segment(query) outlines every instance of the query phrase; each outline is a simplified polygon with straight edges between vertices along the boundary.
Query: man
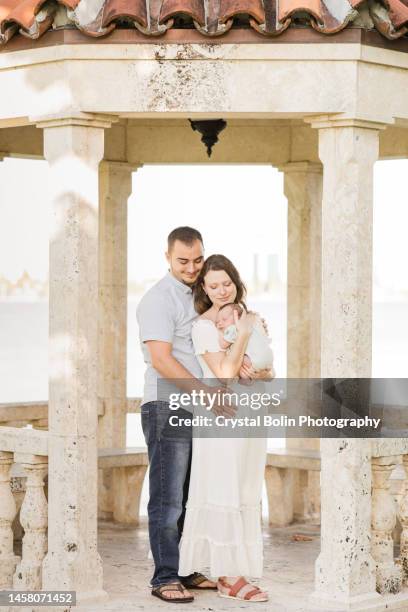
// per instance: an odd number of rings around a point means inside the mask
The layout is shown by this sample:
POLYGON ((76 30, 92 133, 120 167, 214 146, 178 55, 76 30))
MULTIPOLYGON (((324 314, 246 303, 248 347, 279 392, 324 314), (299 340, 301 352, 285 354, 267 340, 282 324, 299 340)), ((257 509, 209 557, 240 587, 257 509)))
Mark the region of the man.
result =
POLYGON ((199 573, 181 579, 178 575, 179 553, 178 547, 183 527, 189 480, 192 447, 191 430, 185 430, 185 435, 176 439, 166 434, 169 411, 169 403, 158 400, 157 389, 159 378, 174 379, 196 383, 202 372, 194 353, 191 335, 192 322, 197 316, 193 304, 192 287, 204 263, 204 250, 202 236, 197 230, 189 227, 178 227, 169 234, 166 256, 170 268, 169 272, 144 295, 137 310, 141 346, 147 366, 142 407, 142 425, 148 448, 150 471, 149 479, 150 491, 148 510, 150 544, 155 566, 155 570, 151 582, 152 594, 165 601, 187 603, 195 599, 185 587, 201 589, 216 589, 216 585, 199 573))

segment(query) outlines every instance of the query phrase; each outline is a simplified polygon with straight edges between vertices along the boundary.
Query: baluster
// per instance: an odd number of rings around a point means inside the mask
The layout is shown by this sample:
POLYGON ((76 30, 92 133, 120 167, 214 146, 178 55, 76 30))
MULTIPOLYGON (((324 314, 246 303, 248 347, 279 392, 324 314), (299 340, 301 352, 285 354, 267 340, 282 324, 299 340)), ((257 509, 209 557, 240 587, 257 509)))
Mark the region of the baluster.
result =
POLYGON ((401 462, 401 456, 372 458, 372 474, 373 478, 372 499, 372 542, 371 551, 376 564, 376 573, 377 591, 381 593, 396 593, 400 591, 402 583, 402 569, 396 565, 394 559, 394 545, 392 533, 396 523, 396 504, 391 494, 389 478, 396 465, 401 462))
POLYGON ((14 555, 13 546, 13 535, 12 524, 17 512, 16 505, 11 489, 10 480, 10 470, 13 463, 13 453, 0 451, 0 590, 6 589, 10 589, 12 585, 13 574, 16 566, 20 558, 14 555))
POLYGON ((405 473, 405 477, 401 489, 401 493, 398 508, 398 517, 400 521, 402 529, 400 540, 400 558, 404 581, 408 581, 408 455, 403 455, 403 465, 405 473))
POLYGON ((26 490, 20 513, 20 521, 25 532, 22 543, 22 559, 16 569, 13 582, 13 587, 18 590, 40 590, 42 586, 42 563, 47 551, 47 541, 48 507, 44 491, 44 480, 48 466, 48 457, 16 453, 15 458, 17 463, 21 463, 27 475, 26 490))

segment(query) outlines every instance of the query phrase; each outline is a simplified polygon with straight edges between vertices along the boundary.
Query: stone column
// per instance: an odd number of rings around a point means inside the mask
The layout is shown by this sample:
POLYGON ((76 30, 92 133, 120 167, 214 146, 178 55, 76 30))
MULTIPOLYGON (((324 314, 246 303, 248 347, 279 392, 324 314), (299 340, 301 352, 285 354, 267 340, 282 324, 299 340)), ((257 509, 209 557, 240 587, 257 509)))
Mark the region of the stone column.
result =
POLYGON ((319 154, 324 166, 322 210, 322 337, 321 367, 322 376, 339 377, 371 377, 372 323, 372 270, 373 248, 373 167, 378 158, 379 142, 379 130, 383 125, 365 121, 344 121, 321 123, 319 133, 319 154))
POLYGON ((49 341, 49 476, 48 551, 43 564, 43 590, 76 590, 78 601, 103 599, 107 597, 102 587, 102 564, 97 548, 97 356, 98 334, 98 231, 99 217, 98 168, 104 153, 104 129, 110 126, 110 117, 82 114, 75 117, 45 121, 38 124, 44 132, 44 155, 50 166, 50 181, 52 186, 50 250, 49 341))
MULTIPOLYGON (((100 225, 99 242, 99 343, 98 400, 103 412, 98 421, 98 448, 124 448, 126 444, 127 393, 126 384, 127 322, 127 203, 132 187, 132 172, 135 168, 126 163, 103 161, 99 168, 100 209, 99 214, 100 225)), ((98 502, 100 517, 111 518, 113 510, 112 470, 99 470, 98 502)))
MULTIPOLYGON (((320 332, 321 310, 321 228, 322 164, 306 161, 289 163, 279 168, 284 174, 284 192, 288 202, 287 299, 287 378, 320 378, 320 332)), ((319 472, 293 470, 292 486, 293 496, 292 505, 294 517, 298 520, 319 520, 320 492, 319 472)), ((288 438, 286 442, 287 449, 308 449, 319 450, 319 439, 298 438, 288 438)))
POLYGON ((288 249, 287 312, 287 378, 308 378, 320 376, 320 303, 321 281, 321 209, 322 187, 322 165, 306 161, 289 163, 280 168, 284 175, 284 192, 288 202, 288 249))
MULTIPOLYGON (((324 167, 322 209, 322 282, 321 377, 351 378, 371 376, 372 272, 372 227, 373 167, 378 155, 380 124, 354 120, 314 122, 313 127, 319 128, 319 154, 324 167)), ((371 441, 364 439, 322 439, 321 500, 321 552, 316 562, 315 591, 311 599, 316 608, 349 610, 370 604, 377 610, 376 601, 382 599, 376 591, 374 562, 370 551, 371 519, 371 441)))

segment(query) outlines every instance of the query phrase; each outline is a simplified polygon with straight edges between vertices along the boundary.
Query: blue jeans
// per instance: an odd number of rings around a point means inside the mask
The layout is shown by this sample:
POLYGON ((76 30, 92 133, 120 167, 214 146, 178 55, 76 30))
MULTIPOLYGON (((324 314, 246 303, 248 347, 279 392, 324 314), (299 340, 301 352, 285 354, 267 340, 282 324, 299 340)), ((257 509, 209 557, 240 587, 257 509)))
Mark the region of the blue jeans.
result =
POLYGON ((155 569, 151 582, 152 587, 179 579, 178 571, 179 563, 179 543, 183 528, 190 475, 192 443, 192 426, 173 426, 169 424, 169 416, 184 417, 191 418, 191 413, 182 409, 170 410, 168 403, 163 401, 152 401, 142 405, 141 414, 143 431, 148 449, 149 463, 149 490, 148 517, 150 545, 155 565, 155 569))

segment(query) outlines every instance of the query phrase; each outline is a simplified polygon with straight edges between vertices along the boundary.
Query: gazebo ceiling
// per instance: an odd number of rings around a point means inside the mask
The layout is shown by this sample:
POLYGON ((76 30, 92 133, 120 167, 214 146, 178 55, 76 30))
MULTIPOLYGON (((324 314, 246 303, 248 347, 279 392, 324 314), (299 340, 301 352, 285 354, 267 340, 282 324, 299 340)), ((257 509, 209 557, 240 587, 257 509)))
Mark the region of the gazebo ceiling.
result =
POLYGON ((206 37, 219 36, 226 32, 235 24, 248 24, 258 32, 266 36, 278 35, 290 26, 310 27, 324 34, 331 34, 351 26, 369 30, 375 29, 389 39, 402 37, 408 32, 408 0, 206 0, 107 0, 0 0, 0 44, 5 44, 13 35, 19 33, 35 40, 50 28, 76 28, 93 37, 107 36, 116 27, 135 27, 147 36, 161 35, 171 28, 194 27, 206 37))

